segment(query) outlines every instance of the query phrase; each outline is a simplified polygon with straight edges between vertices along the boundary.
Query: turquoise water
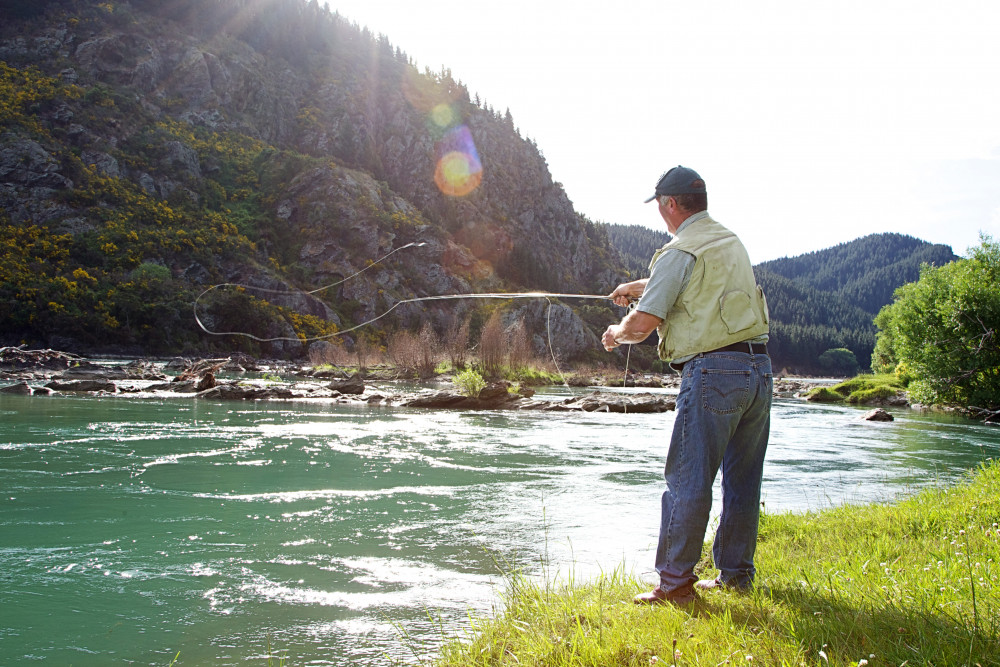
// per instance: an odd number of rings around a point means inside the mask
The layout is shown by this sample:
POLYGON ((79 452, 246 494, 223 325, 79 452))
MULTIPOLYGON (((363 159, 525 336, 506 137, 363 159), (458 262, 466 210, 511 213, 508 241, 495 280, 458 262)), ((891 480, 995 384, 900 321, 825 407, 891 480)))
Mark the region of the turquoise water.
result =
MULTIPOLYGON (((649 578, 658 518, 660 474, 674 415, 438 412, 322 403, 210 403, 189 398, 81 397, 27 397, 0 395, 0 658, 4 664, 170 665, 202 665, 266 664, 269 653, 291 665, 362 665, 413 662, 433 656, 444 634, 464 632, 469 614, 489 614, 499 603, 503 570, 519 565, 535 575, 586 580, 619 567, 649 578)), ((926 484, 952 482, 981 461, 1000 453, 1000 429, 956 418, 897 411, 895 423, 859 422, 860 409, 777 401, 764 485, 767 511, 814 509, 840 503, 886 500, 926 484)))

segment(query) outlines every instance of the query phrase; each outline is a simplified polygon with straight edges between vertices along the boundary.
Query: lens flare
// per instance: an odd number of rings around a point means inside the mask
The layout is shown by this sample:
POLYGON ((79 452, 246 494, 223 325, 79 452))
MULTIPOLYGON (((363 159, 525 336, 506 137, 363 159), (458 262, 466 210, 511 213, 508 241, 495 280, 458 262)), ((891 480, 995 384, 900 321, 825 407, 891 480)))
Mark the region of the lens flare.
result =
POLYGON ((436 185, 444 195, 457 197, 466 196, 477 188, 482 180, 482 166, 469 129, 464 125, 451 129, 438 143, 438 158, 434 178, 436 185))
POLYGON ((434 124, 440 128, 447 128, 454 124, 456 120, 456 114, 450 105, 442 103, 435 106, 430 113, 430 117, 434 124))
POLYGON ((434 178, 436 184, 443 194, 455 197, 461 197, 467 195, 477 188, 481 181, 482 177, 481 169, 477 169, 468 155, 454 151, 445 155, 438 161, 434 178))
POLYGON ((434 181, 440 191, 447 196, 462 197, 474 191, 482 182, 482 165, 470 131, 463 123, 462 105, 458 103, 461 88, 419 73, 415 68, 407 68, 401 83, 404 95, 413 108, 424 113, 426 126, 431 136, 435 140, 437 160, 434 173, 434 181))

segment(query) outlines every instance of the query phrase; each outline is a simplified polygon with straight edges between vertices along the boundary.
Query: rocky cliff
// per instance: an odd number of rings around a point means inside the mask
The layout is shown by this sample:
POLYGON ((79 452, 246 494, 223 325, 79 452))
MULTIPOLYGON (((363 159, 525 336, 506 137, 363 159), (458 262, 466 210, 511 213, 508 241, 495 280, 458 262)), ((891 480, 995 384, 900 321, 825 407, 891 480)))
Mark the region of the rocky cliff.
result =
MULTIPOLYGON (((260 338, 324 336, 376 316, 400 301, 422 296, 492 290, 602 293, 623 277, 620 255, 609 246, 604 229, 577 214, 534 143, 520 136, 511 116, 484 107, 447 73, 418 72, 401 50, 312 2, 248 3, 243 0, 92 2, 66 0, 15 11, 0 6, 0 153, 0 341, 91 351, 172 352, 242 349, 268 354, 298 355, 303 347, 293 340, 263 344, 236 336, 210 337, 196 327, 190 309, 196 295, 214 283, 241 283, 251 288, 218 290, 201 307, 211 330, 252 332, 260 338), (351 279, 375 260, 410 244, 414 245, 351 279)), ((363 333, 377 340, 395 327, 414 327, 427 320, 440 330, 456 316, 489 304, 450 301, 407 304, 363 333)), ((560 307, 557 318, 567 357, 597 348, 597 337, 570 309, 560 307)), ((536 335, 545 332, 545 308, 520 309, 536 335)))

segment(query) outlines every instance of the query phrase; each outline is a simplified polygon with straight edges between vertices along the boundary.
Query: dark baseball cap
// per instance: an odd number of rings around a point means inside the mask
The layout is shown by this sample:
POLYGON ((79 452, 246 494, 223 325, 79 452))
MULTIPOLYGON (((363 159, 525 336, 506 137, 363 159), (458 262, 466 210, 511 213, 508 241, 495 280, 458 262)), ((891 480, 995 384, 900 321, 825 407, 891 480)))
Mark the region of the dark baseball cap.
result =
POLYGON ((661 196, 669 196, 685 194, 703 194, 707 193, 704 181, 697 172, 689 168, 678 165, 664 173, 656 184, 654 195, 645 200, 645 204, 661 196))

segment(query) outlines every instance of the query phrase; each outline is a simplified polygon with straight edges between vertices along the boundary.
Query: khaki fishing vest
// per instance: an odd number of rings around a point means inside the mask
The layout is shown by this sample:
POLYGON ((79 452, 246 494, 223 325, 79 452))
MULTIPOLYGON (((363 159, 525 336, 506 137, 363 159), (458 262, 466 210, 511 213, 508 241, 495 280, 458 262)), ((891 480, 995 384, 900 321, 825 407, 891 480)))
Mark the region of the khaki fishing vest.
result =
POLYGON ((657 330, 659 336, 658 355, 664 361, 683 358, 754 338, 768 333, 768 309, 763 291, 756 282, 747 252, 737 236, 708 216, 688 226, 669 243, 655 253, 650 263, 650 271, 665 250, 672 249, 681 250, 695 256, 695 262, 688 284, 657 330))

